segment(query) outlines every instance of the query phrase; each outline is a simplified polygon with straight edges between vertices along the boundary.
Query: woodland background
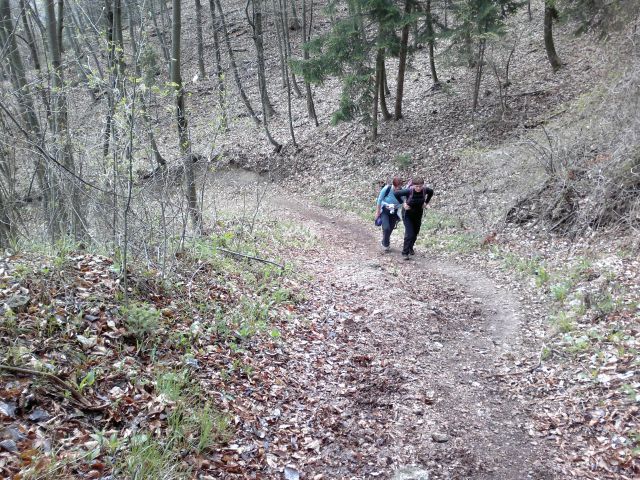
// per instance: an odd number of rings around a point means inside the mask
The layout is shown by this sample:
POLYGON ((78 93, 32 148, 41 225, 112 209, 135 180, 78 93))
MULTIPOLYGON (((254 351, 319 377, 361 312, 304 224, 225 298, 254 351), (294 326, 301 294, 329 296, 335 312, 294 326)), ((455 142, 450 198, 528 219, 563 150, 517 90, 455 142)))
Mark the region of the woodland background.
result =
MULTIPOLYGON (((303 220, 290 220, 268 197, 309 202, 308 216, 327 214, 372 223, 373 198, 391 176, 424 176, 437 193, 425 221, 420 249, 511 272, 546 309, 534 310, 551 332, 528 339, 530 371, 522 377, 503 377, 511 393, 533 397, 534 430, 559 448, 545 459, 559 478, 631 478, 638 473, 638 303, 640 203, 640 73, 638 1, 632 0, 353 0, 67 1, 0 0, 0 247, 6 252, 0 262, 1 369, 15 373, 0 397, 0 417, 12 422, 0 441, 0 469, 17 478, 105 478, 112 473, 134 478, 175 478, 210 475, 298 478, 299 472, 254 445, 268 422, 285 422, 278 414, 248 420, 251 407, 272 411, 271 392, 249 406, 233 400, 259 383, 305 390, 277 371, 283 348, 306 379, 305 354, 281 345, 317 335, 304 319, 334 308, 331 294, 314 298, 315 280, 291 266, 304 254, 329 259, 333 252, 303 220)), ((320 440, 302 422, 293 425, 310 462, 320 462, 320 440)), ((320 328, 326 346, 338 340, 320 328)), ((324 351, 310 348, 316 360, 324 351)))

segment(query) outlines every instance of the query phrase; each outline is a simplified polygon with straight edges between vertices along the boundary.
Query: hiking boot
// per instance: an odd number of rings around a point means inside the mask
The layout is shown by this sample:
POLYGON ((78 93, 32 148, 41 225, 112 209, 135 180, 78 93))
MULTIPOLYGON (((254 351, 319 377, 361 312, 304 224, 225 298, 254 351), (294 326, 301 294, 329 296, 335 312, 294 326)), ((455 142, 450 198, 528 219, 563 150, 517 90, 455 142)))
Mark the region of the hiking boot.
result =
POLYGON ((381 241, 381 247, 383 252, 386 253, 390 252, 390 248, 389 246, 385 246, 381 241))
POLYGON ((409 252, 409 255, 413 255, 411 256, 415 255, 415 252, 413 248, 411 248, 409 252))
POLYGON ((407 261, 410 260, 409 254, 404 254, 404 253, 402 254, 403 260, 407 261))

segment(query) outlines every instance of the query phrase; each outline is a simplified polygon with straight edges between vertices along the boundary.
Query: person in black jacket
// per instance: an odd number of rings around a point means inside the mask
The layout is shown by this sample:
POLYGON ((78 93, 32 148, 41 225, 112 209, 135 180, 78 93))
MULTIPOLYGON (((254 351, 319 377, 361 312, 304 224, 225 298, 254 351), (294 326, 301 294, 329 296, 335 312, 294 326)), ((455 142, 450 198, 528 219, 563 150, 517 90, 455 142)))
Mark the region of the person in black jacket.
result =
POLYGON ((405 197, 403 205, 404 209, 403 221, 405 229, 405 233, 402 254, 405 260, 409 260, 409 255, 415 255, 414 246, 421 226, 424 207, 428 204, 432 197, 434 192, 431 188, 425 187, 423 178, 418 177, 412 180, 412 185, 408 188, 394 192, 398 198, 405 197))

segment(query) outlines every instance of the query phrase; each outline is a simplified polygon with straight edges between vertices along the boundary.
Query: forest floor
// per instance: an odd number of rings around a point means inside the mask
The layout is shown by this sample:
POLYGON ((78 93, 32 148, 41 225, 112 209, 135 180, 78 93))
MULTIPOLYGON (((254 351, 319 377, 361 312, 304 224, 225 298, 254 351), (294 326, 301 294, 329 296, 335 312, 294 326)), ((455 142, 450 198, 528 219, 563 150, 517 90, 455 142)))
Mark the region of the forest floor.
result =
MULTIPOLYGON (((423 241, 411 262, 399 256, 402 229, 394 233, 392 253, 380 252, 379 231, 356 215, 315 204, 245 170, 232 170, 215 174, 214 187, 236 194, 235 217, 217 217, 227 230, 198 240, 182 255, 182 281, 159 282, 158 272, 131 270, 129 317, 124 309, 117 265, 109 258, 69 251, 55 258, 20 254, 2 260, 3 323, 4 362, 63 373, 69 384, 61 390, 37 374, 7 372, 0 397, 3 426, 0 459, 1 473, 18 478, 199 478, 422 479, 631 478, 638 459, 631 452, 637 399, 633 396, 638 332, 633 310, 612 307, 606 314, 615 325, 602 321, 606 332, 599 338, 581 328, 554 330, 547 317, 554 306, 547 292, 503 264, 481 259, 497 249, 454 257, 423 241), (285 270, 256 260, 228 257, 223 248, 282 263, 285 270), (141 307, 159 314, 158 325, 146 326, 141 307), (233 243, 243 233, 251 245, 233 243), (81 399, 68 394, 77 383, 81 399)), ((623 258, 629 296, 636 299, 638 261, 623 258)), ((427 209, 423 239, 435 236, 428 221, 436 212, 427 209)), ((596 263, 584 275, 600 285, 596 263)), ((594 297, 591 313, 605 307, 594 297)))
MULTIPOLYGON (((256 333, 255 339, 231 348, 216 335, 200 338, 187 363, 199 367, 189 374, 199 379, 203 396, 223 405, 233 417, 233 433, 220 445, 194 454, 197 478, 283 478, 374 478, 415 479, 438 478, 553 478, 556 470, 548 443, 535 432, 528 400, 508 378, 527 372, 539 357, 520 337, 523 328, 540 328, 540 318, 528 314, 510 284, 478 268, 469 268, 419 250, 411 262, 402 261, 398 249, 402 231, 395 233, 392 252, 386 255, 379 250, 378 232, 354 215, 347 215, 292 197, 245 171, 218 174, 216 181, 235 191, 259 188, 269 193, 261 197, 260 216, 296 225, 313 242, 302 249, 291 244, 280 254, 296 270, 292 281, 304 299, 286 307, 293 317, 283 320, 282 337, 256 333), (238 365, 251 366, 243 376, 238 365)), ((104 305, 118 304, 114 275, 106 258, 70 254, 77 280, 61 265, 46 267, 47 259, 8 258, 3 269, 3 302, 11 302, 20 291, 30 300, 29 309, 18 310, 18 341, 11 345, 12 358, 37 359, 43 365, 71 366, 82 355, 81 365, 100 372, 94 381, 78 378, 86 397, 96 397, 107 406, 96 415, 69 398, 57 397, 35 377, 8 381, 1 393, 0 413, 6 422, 0 466, 24 479, 70 475, 80 478, 102 478, 128 461, 125 446, 140 431, 170 431, 164 423, 179 402, 161 388, 157 371, 186 364, 177 347, 157 346, 156 361, 126 341, 117 347, 109 339, 126 338, 126 326, 115 309, 104 305), (80 323, 71 327, 58 324, 30 328, 47 297, 59 299, 56 316, 75 312, 80 323), (65 286, 57 290, 44 276, 64 277, 65 286), (57 462, 36 455, 42 448, 56 451, 57 462), (111 453, 94 432, 100 431, 115 444, 111 453), (150 375, 151 389, 138 379, 150 375)), ((195 301, 177 288, 168 299, 148 287, 139 299, 177 312, 168 315, 168 334, 183 330, 177 320, 184 312, 178 304, 195 301)), ((192 274, 189 290, 203 287, 195 277, 200 269, 211 290, 205 262, 192 274)), ((212 317, 202 316, 203 330, 211 332, 212 317)), ((196 322, 189 319, 185 328, 192 332, 196 322)))

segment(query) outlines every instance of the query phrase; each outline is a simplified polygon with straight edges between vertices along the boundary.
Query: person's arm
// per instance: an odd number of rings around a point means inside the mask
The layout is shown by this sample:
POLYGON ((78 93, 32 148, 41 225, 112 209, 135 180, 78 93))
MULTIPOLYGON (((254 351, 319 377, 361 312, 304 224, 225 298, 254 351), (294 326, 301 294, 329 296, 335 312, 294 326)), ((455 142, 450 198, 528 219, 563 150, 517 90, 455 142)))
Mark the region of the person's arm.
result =
POLYGON ((399 190, 393 192, 399 205, 401 205, 406 209, 404 210, 409 210, 410 208, 406 201, 406 200, 409 196, 411 192, 411 188, 407 188, 399 190))
POLYGON ((425 206, 429 203, 434 193, 434 190, 428 187, 425 187, 425 203, 424 201, 425 206))
POLYGON ((399 190, 393 192, 396 197, 399 201, 399 203, 402 203, 401 200, 402 197, 407 197, 410 195, 411 189, 407 188, 399 190))

